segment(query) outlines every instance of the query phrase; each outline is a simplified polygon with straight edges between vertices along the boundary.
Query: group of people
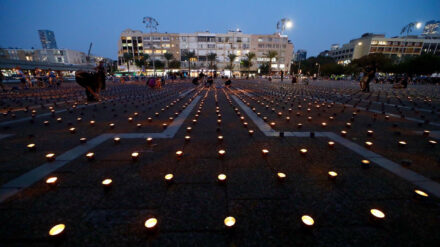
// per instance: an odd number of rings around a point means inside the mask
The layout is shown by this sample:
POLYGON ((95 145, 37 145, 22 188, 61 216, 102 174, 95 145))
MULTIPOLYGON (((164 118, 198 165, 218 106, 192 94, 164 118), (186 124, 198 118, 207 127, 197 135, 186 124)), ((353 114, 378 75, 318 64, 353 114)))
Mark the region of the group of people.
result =
POLYGON ((20 67, 16 67, 15 70, 16 75, 20 81, 20 85, 23 89, 27 88, 40 87, 59 87, 64 80, 62 73, 59 71, 56 72, 49 68, 48 70, 44 70, 37 68, 29 73, 24 73, 20 67))

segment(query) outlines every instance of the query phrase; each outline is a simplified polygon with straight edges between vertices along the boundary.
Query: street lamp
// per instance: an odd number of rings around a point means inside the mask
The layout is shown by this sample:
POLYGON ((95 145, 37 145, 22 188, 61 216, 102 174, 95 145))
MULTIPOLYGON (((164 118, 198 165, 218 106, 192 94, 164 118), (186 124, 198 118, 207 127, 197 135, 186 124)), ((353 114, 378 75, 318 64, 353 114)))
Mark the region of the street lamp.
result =
POLYGON ((422 22, 412 22, 403 27, 400 33, 401 35, 405 33, 406 33, 406 35, 404 39, 404 45, 402 46, 401 53, 402 53, 401 58, 403 55, 404 47, 409 34, 410 33, 412 32, 414 28, 419 29, 422 27, 422 22))
POLYGON ((317 77, 319 77, 320 71, 320 65, 321 64, 317 63, 314 65, 318 66, 318 72, 317 77))
POLYGON ((153 69, 153 76, 157 75, 156 74, 155 65, 155 57, 154 59, 155 52, 154 48, 155 50, 154 44, 152 38, 152 34, 153 32, 157 32, 157 28, 159 24, 156 19, 155 19, 151 17, 144 17, 143 20, 143 22, 148 30, 150 30, 150 39, 152 50, 153 69))
MULTIPOLYGON (((288 30, 292 28, 293 27, 293 23, 291 19, 287 18, 283 18, 277 22, 277 28, 279 35, 279 44, 278 63, 278 67, 280 70, 281 72, 281 66, 280 68, 281 63, 280 59, 281 55, 282 39, 282 35, 283 33, 286 29, 288 30)), ((283 75, 281 75, 281 80, 283 80, 283 75)))

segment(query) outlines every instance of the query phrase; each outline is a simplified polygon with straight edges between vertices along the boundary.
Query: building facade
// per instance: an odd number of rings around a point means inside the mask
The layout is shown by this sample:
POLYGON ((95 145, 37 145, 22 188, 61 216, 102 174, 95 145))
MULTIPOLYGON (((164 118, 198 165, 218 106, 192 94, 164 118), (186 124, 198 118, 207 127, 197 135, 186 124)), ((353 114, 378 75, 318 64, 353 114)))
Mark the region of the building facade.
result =
POLYGON ((351 62, 352 60, 357 59, 370 54, 380 53, 393 58, 399 58, 409 56, 417 56, 426 53, 437 55, 440 55, 440 37, 434 36, 411 36, 387 38, 382 34, 378 34, 366 33, 359 38, 351 40, 347 43, 336 49, 329 51, 329 55, 335 59, 340 64, 346 64, 351 62))
MULTIPOLYGON (((245 59, 247 53, 252 52, 256 54, 256 58, 252 60, 253 66, 248 70, 253 71, 257 71, 260 65, 270 60, 265 55, 270 51, 277 51, 277 57, 273 59, 272 66, 274 71, 281 70, 288 72, 293 50, 293 44, 288 40, 287 36, 275 34, 271 35, 267 35, 245 34, 238 30, 225 33, 214 33, 206 32, 184 33, 177 34, 173 33, 144 33, 135 30, 127 29, 121 33, 121 36, 118 42, 118 66, 120 70, 126 70, 126 62, 124 58, 125 53, 131 54, 134 59, 139 59, 144 54, 154 54, 156 60, 165 60, 163 53, 171 53, 176 60, 181 61, 181 69, 188 69, 190 62, 192 69, 199 70, 212 70, 223 71, 228 70, 230 63, 228 55, 233 53, 237 56, 233 62, 233 71, 239 72, 245 70, 241 65, 241 61, 245 59), (207 56, 212 53, 216 53, 216 58, 212 63, 207 56), (189 52, 194 52, 194 57, 189 61, 185 55, 189 52)), ((130 67, 137 71, 142 69, 136 67, 131 59, 130 67)))
POLYGON ((82 52, 66 49, 44 49, 40 50, 28 49, 0 49, 0 58, 12 60, 32 61, 39 62, 57 63, 68 64, 82 65, 87 64, 86 55, 84 52, 82 52))
POLYGON ((307 58, 307 51, 305 50, 298 50, 295 54, 294 52, 293 60, 297 62, 301 61, 305 61, 307 58))
POLYGON ((58 49, 56 41, 54 32, 49 30, 38 30, 39 36, 42 46, 43 49, 58 49))
POLYGON ((423 34, 426 35, 440 34, 440 21, 431 20, 431 21, 426 22, 423 30, 423 34))

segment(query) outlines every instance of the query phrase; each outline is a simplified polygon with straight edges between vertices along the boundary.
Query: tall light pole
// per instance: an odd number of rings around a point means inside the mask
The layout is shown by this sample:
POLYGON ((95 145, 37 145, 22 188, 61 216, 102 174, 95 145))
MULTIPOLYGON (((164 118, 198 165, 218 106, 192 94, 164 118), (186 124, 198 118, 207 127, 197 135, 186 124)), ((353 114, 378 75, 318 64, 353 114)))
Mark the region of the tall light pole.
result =
POLYGON ((320 64, 318 63, 316 63, 316 66, 318 66, 318 69, 317 78, 319 78, 320 70, 320 64))
MULTIPOLYGON (((278 63, 278 67, 280 70, 281 72, 281 60, 280 62, 281 54, 282 40, 282 36, 283 32, 287 29, 291 29, 293 27, 293 23, 290 19, 286 18, 283 18, 277 22, 277 28, 279 35, 279 44, 278 63)), ((282 81, 282 78, 281 79, 282 81)))
POLYGON ((159 24, 156 19, 155 19, 151 17, 144 17, 142 22, 144 23, 148 31, 149 30, 150 32, 150 42, 152 49, 153 70, 153 75, 155 78, 156 74, 155 63, 154 52, 155 54, 154 47, 155 49, 154 45, 153 40, 151 40, 153 38, 152 35, 153 32, 157 32, 157 28, 159 24))

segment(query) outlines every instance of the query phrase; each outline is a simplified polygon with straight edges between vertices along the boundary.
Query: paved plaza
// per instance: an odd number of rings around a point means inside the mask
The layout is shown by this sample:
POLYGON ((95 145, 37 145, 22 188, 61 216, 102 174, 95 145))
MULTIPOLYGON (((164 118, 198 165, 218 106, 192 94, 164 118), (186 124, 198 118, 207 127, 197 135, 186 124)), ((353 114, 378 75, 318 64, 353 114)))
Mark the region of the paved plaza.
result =
POLYGON ((440 131, 440 87, 431 85, 410 85, 408 89, 392 89, 390 85, 373 84, 371 93, 360 92, 358 83, 347 81, 311 81, 309 85, 259 80, 235 80, 228 89, 219 79, 210 89, 187 82, 168 83, 161 89, 151 89, 139 82, 123 84, 108 83, 103 102, 86 103, 83 89, 74 83, 65 83, 60 89, 34 89, 16 92, 0 93, 0 246, 438 246, 440 242, 440 131))

